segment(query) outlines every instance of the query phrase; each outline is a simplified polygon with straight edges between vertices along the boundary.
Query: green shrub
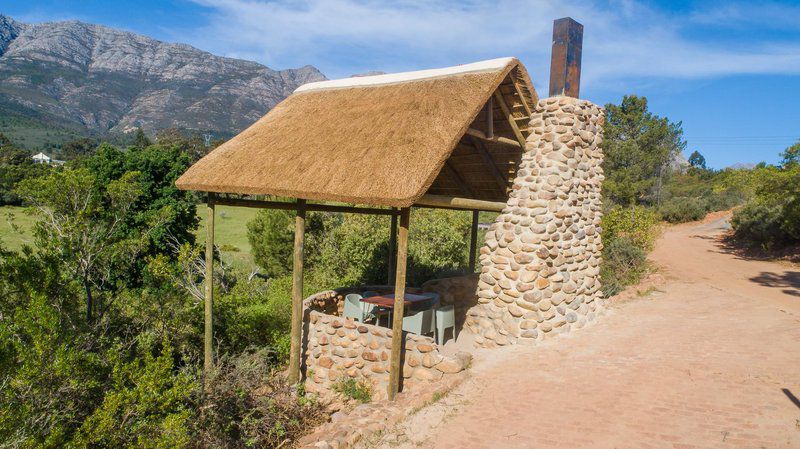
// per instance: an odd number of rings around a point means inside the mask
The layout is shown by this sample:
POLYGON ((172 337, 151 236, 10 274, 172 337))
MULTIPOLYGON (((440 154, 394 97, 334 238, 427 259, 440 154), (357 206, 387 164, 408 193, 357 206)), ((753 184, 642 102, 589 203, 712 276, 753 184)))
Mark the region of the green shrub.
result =
POLYGON ((608 297, 613 296, 623 290, 626 286, 637 283, 647 271, 646 253, 652 249, 658 233, 658 214, 653 210, 639 206, 627 208, 616 207, 604 215, 602 220, 603 258, 601 268, 601 277, 603 292, 608 297))
POLYGON ((292 442, 327 419, 326 409, 312 396, 308 396, 287 382, 285 378, 273 370, 269 363, 270 354, 260 350, 222 359, 216 372, 211 379, 209 391, 205 395, 206 405, 200 420, 200 428, 197 443, 204 447, 292 447, 292 442))
POLYGON ((767 250, 790 241, 790 236, 782 229, 783 219, 783 207, 779 205, 770 205, 754 201, 735 211, 731 221, 732 226, 738 237, 758 245, 767 250))
POLYGON ((627 238, 633 245, 646 251, 651 250, 656 238, 658 235, 658 214, 652 210, 641 206, 636 206, 627 208, 617 207, 613 208, 604 215, 602 220, 601 227, 603 232, 602 237, 606 245, 610 242, 618 238, 627 238))
POLYGON ((706 201, 700 198, 686 197, 674 197, 664 202, 658 209, 662 219, 671 223, 680 223, 694 221, 702 219, 706 215, 708 205, 706 201))
POLYGON ((124 348, 112 349, 106 356, 115 362, 111 380, 111 388, 106 392, 101 405, 81 424, 76 441, 79 447, 181 448, 189 446, 192 436, 192 424, 195 419, 195 404, 193 400, 199 394, 199 381, 193 373, 175 368, 171 348, 165 346, 157 357, 144 350, 143 356, 125 363, 120 356, 124 348))
POLYGON ((630 239, 626 237, 617 237, 606 243, 603 252, 603 259, 601 267, 601 280, 603 292, 607 298, 621 292, 625 287, 639 282, 647 270, 646 252, 643 248, 637 245, 630 239))
POLYGON ((372 397, 372 393, 370 385, 362 381, 357 381, 352 378, 342 378, 332 385, 333 390, 362 403, 370 402, 372 397))
POLYGON ((706 199, 708 211, 719 211, 728 210, 744 203, 747 199, 747 195, 744 190, 737 188, 730 188, 718 192, 714 192, 706 199))
POLYGON ((241 252, 240 248, 234 245, 230 244, 222 244, 224 245, 220 245, 219 249, 220 251, 229 252, 241 252))
POLYGON ((291 276, 284 276, 266 281, 258 277, 248 280, 240 278, 229 292, 219 297, 216 304, 215 331, 221 347, 226 351, 236 353, 252 346, 269 348, 274 351, 270 361, 280 364, 285 361, 280 349, 285 335, 289 335, 291 319, 291 290, 292 280, 291 276))
MULTIPOLYGON (((800 241, 800 165, 788 159, 783 167, 769 166, 759 167, 753 170, 749 179, 755 190, 754 198, 742 208, 735 212, 732 223, 738 238, 760 246, 765 249, 769 249, 800 241)), ((789 148, 786 153, 791 153, 789 148)))
MULTIPOLYGON (((247 234, 255 262, 264 270, 264 274, 270 277, 277 277, 291 274, 292 268, 293 246, 296 214, 290 211, 265 209, 258 212, 255 218, 247 224, 247 234)), ((341 218, 340 214, 331 214, 315 212, 309 212, 307 216, 306 224, 305 259, 312 263, 318 252, 317 243, 327 228, 333 227, 341 218)))

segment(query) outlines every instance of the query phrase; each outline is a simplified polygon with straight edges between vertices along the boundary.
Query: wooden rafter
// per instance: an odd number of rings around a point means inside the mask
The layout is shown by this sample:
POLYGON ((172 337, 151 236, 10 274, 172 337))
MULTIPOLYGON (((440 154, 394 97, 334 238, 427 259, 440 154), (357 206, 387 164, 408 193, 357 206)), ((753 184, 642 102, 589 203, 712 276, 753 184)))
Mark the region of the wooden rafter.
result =
POLYGON ((490 155, 488 150, 483 142, 470 136, 468 138, 469 142, 473 145, 489 170, 499 188, 502 195, 506 195, 508 186, 507 183, 507 179, 499 169, 490 155))
POLYGON ((503 113, 506 116, 507 120, 520 144, 521 148, 525 149, 526 140, 515 120, 513 115, 502 94, 499 90, 495 90, 494 95, 495 99, 500 106, 503 113))
POLYGON ((523 92, 522 88, 517 81, 516 77, 512 73, 511 80, 517 94, 520 98, 520 102, 521 102, 527 114, 528 118, 532 115, 532 111, 529 105, 523 92))
POLYGON ((489 98, 485 106, 486 110, 486 114, 485 118, 486 122, 486 137, 490 139, 494 138, 494 112, 493 97, 489 97, 489 98))

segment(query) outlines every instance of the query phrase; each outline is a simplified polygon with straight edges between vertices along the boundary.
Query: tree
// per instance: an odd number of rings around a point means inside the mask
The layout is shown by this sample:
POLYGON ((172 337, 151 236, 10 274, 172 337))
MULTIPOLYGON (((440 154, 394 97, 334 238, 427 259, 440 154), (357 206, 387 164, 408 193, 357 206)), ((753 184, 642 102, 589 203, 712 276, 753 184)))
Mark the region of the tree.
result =
POLYGON ((689 164, 693 167, 705 170, 706 168, 706 160, 702 154, 695 150, 690 156, 688 160, 689 164))
POLYGON ((101 144, 95 155, 82 161, 81 166, 87 168, 95 178, 94 189, 99 192, 112 181, 121 179, 127 172, 136 171, 140 173, 136 179, 140 193, 120 228, 120 232, 135 236, 147 231, 149 242, 140 254, 134 271, 130 272, 128 281, 134 284, 141 278, 140 272, 144 267, 144 260, 160 254, 175 255, 169 244, 169 239, 174 239, 180 244, 195 241, 194 231, 198 224, 195 201, 191 193, 177 189, 174 182, 190 165, 190 158, 179 149, 153 145, 142 149, 132 148, 127 151, 122 151, 108 144, 101 144), (148 228, 156 216, 160 225, 154 229, 148 228))
POLYGON ((27 151, 16 148, 0 133, 0 205, 19 205, 22 201, 20 197, 14 190, 16 185, 22 180, 31 177, 39 176, 50 168, 44 164, 35 164, 27 151))
POLYGON ((140 149, 143 149, 151 145, 152 143, 146 135, 141 127, 138 127, 135 133, 134 138, 133 147, 140 149))
POLYGON ((196 162, 217 146, 223 142, 217 139, 212 141, 207 146, 204 138, 200 133, 196 132, 190 133, 187 137, 179 128, 166 128, 158 132, 156 136, 156 143, 164 147, 178 148, 179 150, 188 154, 192 162, 196 162))
MULTIPOLYGON (((264 210, 259 212, 247 225, 248 240, 252 248, 254 260, 264 270, 264 274, 271 277, 277 277, 289 274, 292 270, 291 262, 293 252, 295 213, 282 210, 264 210)), ((306 261, 312 261, 316 258, 320 241, 326 229, 330 229, 331 219, 335 220, 340 219, 340 215, 335 216, 316 212, 307 213, 306 230, 305 257, 306 261)))
POLYGON ((782 160, 781 164, 785 167, 795 166, 800 165, 800 140, 798 142, 792 145, 785 150, 781 154, 782 160))
POLYGON ((90 156, 96 148, 98 144, 96 140, 89 138, 80 138, 64 143, 61 148, 61 153, 65 159, 70 160, 90 156))
POLYGON ((605 106, 607 114, 602 147, 605 157, 603 165, 606 179, 603 185, 604 196, 615 203, 629 205, 660 198, 660 184, 667 173, 669 162, 686 147, 680 122, 675 123, 649 112, 646 97, 624 96, 620 105, 609 104, 605 106))
MULTIPOLYGON (((349 285, 386 283, 389 246, 390 221, 388 217, 356 214, 313 213, 308 215, 306 240, 305 265, 308 274, 306 283, 322 289, 349 285)), ((409 269, 407 277, 411 284, 420 284, 429 279, 459 273, 466 267, 468 259, 468 244, 471 220, 469 213, 458 211, 428 210, 413 210, 411 218, 409 245, 409 269)), ((291 260, 294 230, 293 223, 294 214, 290 212, 270 210, 260 212, 255 219, 248 224, 248 235, 256 261, 269 275, 275 277, 288 275, 291 271, 291 260)))
POLYGON ((56 170, 43 177, 27 179, 20 183, 17 190, 18 194, 34 207, 39 220, 35 226, 34 233, 38 249, 59 260, 73 279, 77 280, 85 294, 87 323, 93 322, 97 314, 102 315, 107 307, 102 305, 104 294, 117 288, 113 283, 116 272, 124 273, 130 268, 137 255, 146 245, 149 233, 158 223, 151 223, 148 229, 136 236, 120 232, 128 215, 142 191, 138 182, 139 172, 128 172, 119 179, 109 182, 106 187, 99 191, 95 188, 95 178, 88 170, 79 168, 74 170, 56 170))

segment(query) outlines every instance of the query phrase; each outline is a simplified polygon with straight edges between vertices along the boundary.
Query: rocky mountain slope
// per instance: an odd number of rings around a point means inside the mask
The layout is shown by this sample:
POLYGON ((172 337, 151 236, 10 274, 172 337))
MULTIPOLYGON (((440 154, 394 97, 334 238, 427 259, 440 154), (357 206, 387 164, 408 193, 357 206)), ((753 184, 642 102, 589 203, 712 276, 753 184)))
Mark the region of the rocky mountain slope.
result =
POLYGON ((102 135, 125 132, 140 126, 150 132, 168 127, 215 132, 223 135, 236 133, 252 123, 303 83, 326 79, 313 66, 277 71, 255 62, 216 56, 187 45, 166 43, 144 36, 102 26, 73 21, 35 24, 20 23, 0 14, 0 115, 11 115, 102 135))

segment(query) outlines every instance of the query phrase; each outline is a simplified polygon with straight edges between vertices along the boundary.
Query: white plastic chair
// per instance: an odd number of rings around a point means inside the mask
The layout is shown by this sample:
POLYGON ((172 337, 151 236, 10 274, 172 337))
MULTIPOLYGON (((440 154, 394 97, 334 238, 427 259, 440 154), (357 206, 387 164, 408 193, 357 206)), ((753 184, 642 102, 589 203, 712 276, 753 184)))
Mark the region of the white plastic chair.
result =
POLYGON ((423 335, 435 332, 435 327, 434 323, 435 317, 433 309, 425 309, 403 318, 402 326, 402 330, 420 335, 423 335))
POLYGON ((363 303, 361 302, 362 296, 358 294, 352 293, 345 296, 343 315, 344 317, 353 319, 354 321, 363 322, 364 318, 364 312, 363 303))
POLYGON ((457 338, 455 322, 454 306, 452 304, 442 307, 435 309, 436 332, 436 336, 437 342, 440 346, 443 345, 445 331, 448 327, 453 329, 453 339, 457 338))

